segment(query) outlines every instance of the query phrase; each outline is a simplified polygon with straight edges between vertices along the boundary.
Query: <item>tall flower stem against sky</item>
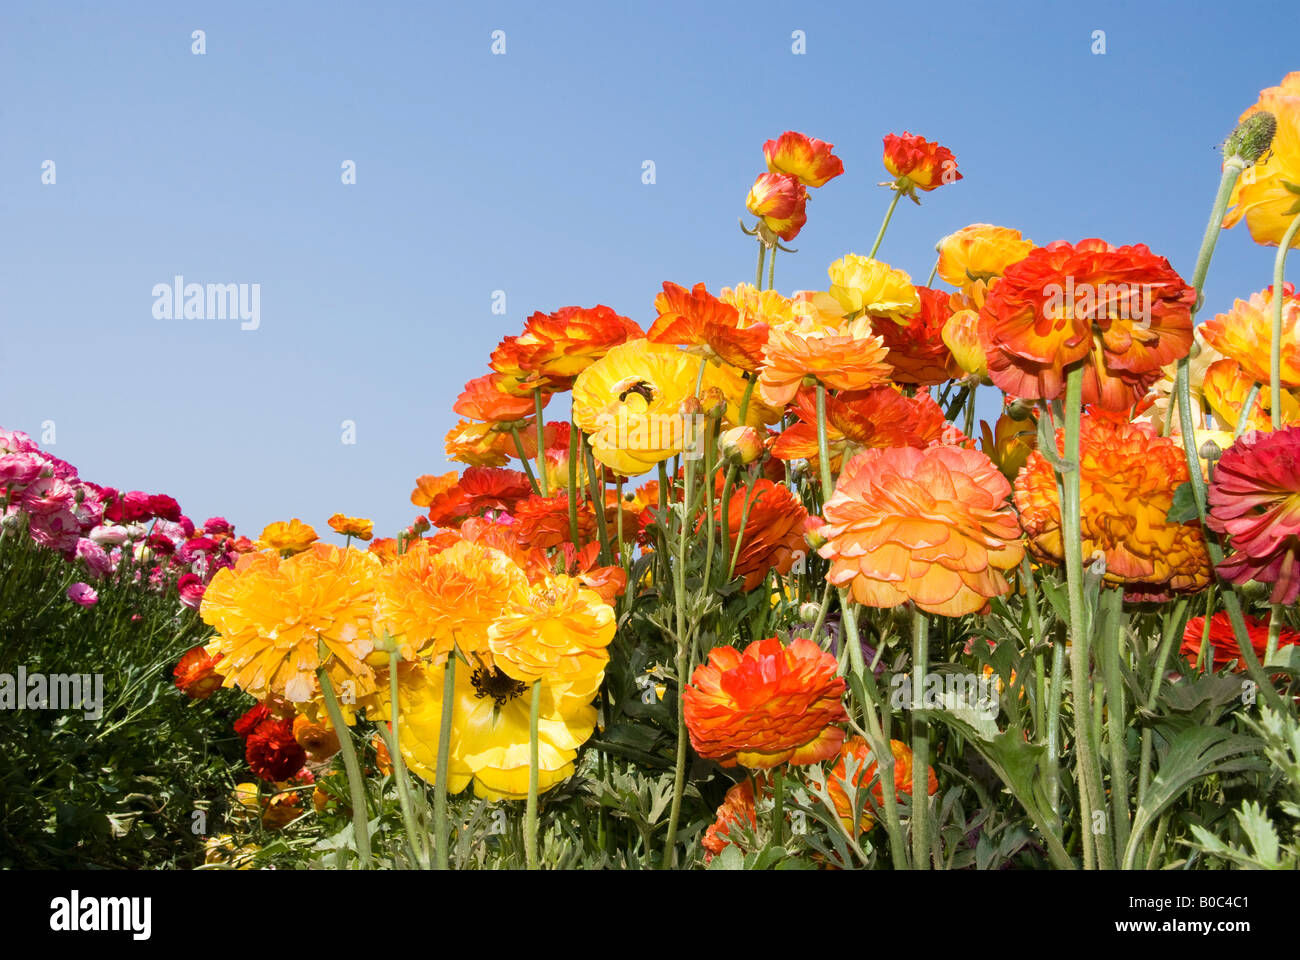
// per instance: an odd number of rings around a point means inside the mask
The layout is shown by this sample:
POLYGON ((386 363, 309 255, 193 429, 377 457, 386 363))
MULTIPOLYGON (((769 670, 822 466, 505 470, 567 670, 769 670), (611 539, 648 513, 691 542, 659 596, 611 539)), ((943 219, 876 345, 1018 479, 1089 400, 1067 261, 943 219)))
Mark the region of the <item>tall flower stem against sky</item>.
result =
POLYGON ((533 392, 535 405, 537 442, 536 460, 541 493, 543 497, 550 497, 545 454, 545 444, 543 410, 544 405, 541 388, 535 388, 533 392))
POLYGON ((674 596, 676 635, 675 671, 678 679, 677 708, 677 739, 673 789, 665 848, 660 868, 667 869, 675 867, 677 854, 676 836, 684 788, 688 733, 684 714, 685 702, 684 695, 688 681, 687 670, 686 595, 685 579, 688 531, 693 508, 692 499, 694 480, 694 459, 687 457, 684 469, 684 486, 674 579, 674 596))
POLYGON ((345 724, 332 683, 325 666, 322 664, 317 673, 328 715, 339 737, 340 748, 349 785, 355 843, 361 869, 369 869, 371 865, 371 852, 368 828, 368 809, 365 787, 352 739, 351 729, 345 724))
POLYGON ((1272 321, 1270 357, 1270 383, 1271 423, 1273 431, 1281 430, 1281 387, 1280 380, 1281 358, 1281 338, 1283 303, 1283 288, 1285 276, 1285 264, 1290 245, 1300 227, 1300 216, 1296 216, 1292 220, 1281 240, 1275 259, 1273 280, 1272 321))
POLYGON ((902 196, 902 190, 895 189, 893 192, 893 197, 880 227, 874 243, 868 257, 874 259, 881 245, 888 226, 897 205, 902 196))
POLYGON ((435 868, 441 870, 448 870, 447 803, 447 782, 451 732, 455 689, 456 651, 454 647, 447 657, 444 670, 437 762, 435 777, 434 818, 435 868))
POLYGON ((767 248, 767 246, 760 237, 758 240, 758 257, 755 286, 761 292, 763 289, 763 270, 767 248))

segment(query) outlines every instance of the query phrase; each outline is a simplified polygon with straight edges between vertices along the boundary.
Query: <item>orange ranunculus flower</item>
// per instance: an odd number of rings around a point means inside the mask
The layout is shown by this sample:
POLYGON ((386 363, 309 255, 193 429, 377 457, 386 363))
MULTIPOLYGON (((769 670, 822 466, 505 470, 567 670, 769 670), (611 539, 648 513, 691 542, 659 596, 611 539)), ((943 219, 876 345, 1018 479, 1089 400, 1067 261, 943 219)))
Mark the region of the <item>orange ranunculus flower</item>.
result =
POLYGON ((953 286, 964 288, 973 282, 982 281, 987 282, 1002 275, 1008 266, 1024 258, 1034 249, 1034 243, 1023 238, 1018 230, 981 223, 967 226, 943 238, 938 245, 939 256, 937 272, 942 279, 953 286))
POLYGON ((793 131, 787 131, 775 140, 768 140, 763 148, 768 168, 772 173, 793 175, 806 187, 819 188, 831 179, 843 173, 842 161, 832 153, 834 145, 793 131))
MULTIPOLYGON (((1224 610, 1212 615, 1207 638, 1204 615, 1189 619, 1185 630, 1179 653, 1194 666, 1199 660, 1202 643, 1208 639, 1212 656, 1212 671, 1221 670, 1234 663, 1236 673, 1246 669, 1241 650, 1229 617, 1224 610)), ((1249 639, 1258 660, 1263 663, 1267 650, 1269 622, 1246 615, 1244 619, 1249 639)), ((1279 648, 1300 643, 1300 631, 1284 628, 1280 629, 1279 648)))
MULTIPOLYGON (((551 497, 531 496, 518 502, 513 511, 516 522, 513 527, 518 543, 527 548, 550 548, 565 542, 573 543, 574 533, 570 526, 568 495, 560 494, 551 497)), ((596 536, 597 522, 594 510, 589 501, 584 500, 578 504, 578 540, 583 543, 589 542, 596 536)))
MULTIPOLYGON (((741 283, 734 288, 724 287, 719 292, 718 299, 736 309, 739 317, 738 326, 743 329, 758 325, 775 326, 787 326, 796 322, 795 302, 773 289, 759 291, 753 284, 741 283)), ((834 322, 839 322, 838 308, 834 322)))
MULTIPOLYGON (((869 785, 877 806, 882 806, 884 801, 884 788, 878 777, 877 765, 873 752, 865 739, 855 735, 841 745, 837 762, 826 781, 827 789, 840 819, 847 831, 852 831, 853 809, 846 786, 858 791, 865 791, 869 785), (851 757, 856 771, 850 781, 848 766, 851 757)), ((890 748, 894 758, 894 786, 896 799, 901 800, 904 794, 911 796, 913 788, 913 752, 907 744, 898 740, 890 740, 890 748)), ((862 809, 859 832, 866 832, 872 829, 875 819, 871 804, 859 797, 854 797, 862 809)), ((938 784, 934 769, 929 767, 927 790, 931 796, 938 790, 938 784)))
POLYGON ((487 653, 487 630, 514 591, 526 586, 526 575, 505 553, 463 540, 441 550, 425 541, 416 544, 377 574, 376 629, 385 630, 397 641, 404 660, 427 655, 441 663, 456 644, 465 653, 487 653))
POLYGON ((781 407, 792 400, 807 376, 815 377, 828 389, 860 390, 888 382, 892 368, 885 360, 887 352, 881 337, 874 334, 870 319, 863 317, 838 329, 822 330, 770 329, 756 391, 768 406, 781 407))
MULTIPOLYGON (((535 403, 530 391, 525 395, 518 395, 524 391, 520 384, 504 374, 495 372, 469 381, 453 406, 453 411, 472 420, 492 422, 505 422, 521 420, 535 413, 535 403)), ((549 402, 551 394, 543 393, 543 407, 549 402)))
POLYGON ((182 656, 173 671, 175 686, 189 698, 198 700, 205 699, 222 686, 224 677, 218 670, 220 661, 210 656, 201 644, 192 648, 182 656))
MULTIPOLYGON (((730 496, 726 521, 731 534, 728 540, 734 550, 736 536, 745 522, 734 574, 744 577, 744 590, 749 591, 761 585, 771 569, 782 575, 789 574, 797 555, 802 555, 806 549, 803 526, 808 513, 799 499, 785 486, 766 479, 757 479, 748 493, 745 486, 738 487, 730 496)), ((721 495, 724 479, 720 474, 716 483, 718 497, 715 509, 715 519, 719 529, 724 521, 721 511, 721 495)))
POLYGON ((880 261, 850 253, 829 265, 828 272, 831 283, 829 293, 839 304, 844 315, 851 316, 864 312, 876 318, 887 317, 900 323, 921 309, 919 296, 908 274, 880 261))
POLYGON ((1011 486, 988 457, 974 450, 940 444, 924 449, 901 447, 868 450, 848 462, 822 512, 827 522, 819 531, 827 540, 818 552, 832 562, 827 580, 837 586, 851 588, 854 600, 866 606, 895 607, 909 600, 928 613, 955 617, 984 610, 990 598, 1010 592, 1003 572, 1018 566, 1023 556, 1019 525, 1007 501, 1011 486))
POLYGON ((949 299, 950 318, 945 322, 941 335, 944 342, 949 348, 958 366, 969 376, 977 378, 981 383, 992 384, 988 371, 988 362, 981 339, 981 313, 990 287, 999 282, 995 277, 992 281, 973 281, 961 290, 953 293, 949 299))
POLYGON ((885 361, 894 367, 892 377, 895 382, 920 385, 934 385, 959 377, 962 371, 942 335, 946 323, 950 316, 949 294, 922 286, 916 288, 921 304, 921 310, 900 324, 883 320, 874 325, 873 331, 881 336, 888 351, 885 361))
POLYGON ((692 745, 701 757, 718 760, 724 768, 739 764, 752 769, 770 769, 782 763, 807 764, 830 758, 838 750, 845 733, 835 725, 848 719, 841 701, 846 682, 836 675, 837 660, 811 640, 797 637, 787 648, 775 637, 749 643, 743 653, 730 645, 712 648, 707 663, 698 666, 683 694, 685 719, 692 745))
POLYGON ((306 550, 319 538, 312 527, 295 518, 287 522, 275 522, 264 528, 257 542, 258 549, 271 549, 286 555, 306 550))
POLYGON ((370 541, 373 535, 373 521, 369 519, 346 516, 340 512, 330 516, 328 523, 331 528, 341 535, 354 537, 363 541, 370 541))
POLYGON ((886 168, 896 179, 894 187, 915 200, 915 190, 930 191, 940 186, 964 178, 957 168, 957 163, 951 151, 947 148, 906 132, 900 136, 891 134, 884 137, 883 161, 886 168))
POLYGON ((500 467, 508 463, 510 458, 517 455, 512 433, 498 429, 498 423, 483 423, 461 420, 446 434, 444 446, 446 456, 454 461, 480 467, 500 467))
POLYGON ((309 702, 320 694, 315 670, 324 664, 337 693, 346 689, 358 699, 375 692, 374 673, 364 660, 373 650, 372 628, 375 600, 375 577, 381 565, 378 559, 369 553, 318 543, 285 560, 266 552, 243 555, 232 568, 218 570, 205 592, 199 616, 218 633, 206 648, 209 655, 221 657, 226 687, 237 686, 261 701, 275 694, 295 704, 309 702))
POLYGON ((410 499, 418 506, 427 506, 429 519, 436 526, 443 528, 457 528, 468 518, 480 515, 489 510, 512 512, 519 501, 532 495, 532 489, 524 473, 512 470, 476 466, 467 468, 461 476, 453 472, 440 477, 424 476, 417 478, 417 486, 410 499))
POLYGON ((613 608, 579 580, 559 573, 533 585, 521 585, 505 602, 498 617, 488 629, 489 646, 497 668, 514 679, 530 684, 545 677, 570 684, 573 696, 594 696, 609 658, 608 648, 616 629, 613 608))
POLYGON ((526 320, 523 334, 516 337, 506 337, 493 353, 490 362, 492 369, 513 379, 499 383, 497 387, 526 395, 539 388, 546 392, 556 392, 570 389, 575 377, 612 348, 630 340, 643 337, 644 333, 636 323, 603 305, 590 308, 564 307, 550 314, 535 313, 526 320))
POLYGON ((340 750, 339 737, 326 718, 313 719, 304 714, 299 714, 293 722, 293 734, 295 739, 307 755, 308 759, 314 762, 323 762, 328 760, 340 750))
MULTIPOLYGON (((1258 101, 1241 115, 1241 121, 1260 111, 1272 113, 1276 121, 1276 131, 1268 152, 1237 180, 1230 198, 1231 206, 1223 222, 1224 229, 1234 227, 1244 216, 1251 236, 1259 244, 1278 246, 1295 213, 1289 213, 1300 198, 1285 185, 1300 185, 1300 70, 1286 74, 1280 86, 1263 89, 1258 101)), ((1291 244, 1292 248, 1300 246, 1300 233, 1291 244)))
POLYGON ((756 370, 762 359, 762 350, 767 338, 767 325, 759 323, 741 327, 741 316, 735 307, 714 297, 699 283, 689 291, 677 284, 665 280, 662 293, 656 296, 655 305, 658 316, 646 336, 649 342, 684 345, 690 353, 725 362, 749 371, 756 370))
POLYGON ((1020 420, 1014 419, 1004 411, 998 418, 994 427, 990 429, 987 422, 981 422, 981 451, 993 461, 1008 480, 1014 482, 1021 468, 1025 465, 1031 452, 1036 448, 1037 438, 1036 422, 1032 417, 1020 420))
POLYGON ((709 826, 701 842, 705 850, 705 864, 709 863, 713 857, 720 854, 732 840, 729 832, 734 828, 742 827, 746 820, 752 829, 757 830, 756 808, 752 781, 747 777, 729 788, 726 793, 722 805, 717 808, 715 822, 709 826))
MULTIPOLYGON (((1257 382, 1245 375, 1237 361, 1224 357, 1210 364, 1205 370, 1201 386, 1201 393, 1217 420, 1229 431, 1235 431, 1252 384, 1257 382)), ((1271 392, 1266 383, 1258 392, 1249 414, 1245 430, 1271 431, 1271 392)), ((1281 424, 1285 426, 1300 421, 1300 400, 1294 390, 1282 389, 1281 394, 1281 424)))
MULTIPOLYGON (((832 471, 837 471, 844 460, 850 459, 864 448, 905 446, 924 447, 945 438, 946 421, 942 411, 925 390, 919 391, 915 397, 908 397, 892 386, 878 386, 865 390, 828 395, 826 402, 826 431, 832 471)), ((802 388, 795 397, 793 408, 799 420, 778 437, 772 448, 772 455, 782 460, 808 459, 816 464, 818 455, 815 393, 809 388, 802 388)))
POLYGON ((1141 244, 1116 248, 1095 238, 1072 245, 1062 240, 1037 249, 1010 267, 989 291, 981 314, 980 331, 992 381, 1009 395, 1029 399, 1053 399, 1063 394, 1067 367, 1084 362, 1083 402, 1114 411, 1128 411, 1159 377, 1161 367, 1187 354, 1193 339, 1191 312, 1196 293, 1167 263, 1141 244))
MULTIPOLYGON (((1197 592, 1209 584, 1210 567, 1200 526, 1166 521, 1176 488, 1189 478, 1182 448, 1174 439, 1159 436, 1149 424, 1132 423, 1101 416, 1084 415, 1081 428, 1081 522, 1084 563, 1099 571, 1104 563, 1104 582, 1123 587, 1133 598, 1160 598, 1171 592, 1197 592)), ((1064 545, 1054 469, 1039 450, 1034 451, 1015 481, 1015 501, 1033 554, 1041 560, 1062 564, 1064 545)), ((1057 430, 1057 451, 1064 453, 1064 430, 1057 430)))
MULTIPOLYGON (((1246 377, 1267 387, 1271 382, 1270 353, 1274 291, 1271 285, 1266 290, 1252 294, 1248 300, 1236 299, 1230 311, 1204 323, 1200 329, 1206 341, 1226 356, 1237 361, 1246 377)), ((1292 284, 1285 283, 1283 289, 1280 383, 1285 388, 1300 387, 1300 300, 1292 284)))
POLYGON ((790 241, 796 237, 806 222, 807 190, 797 178, 791 175, 775 173, 760 174, 746 197, 746 206, 750 213, 760 218, 768 231, 783 240, 790 241))

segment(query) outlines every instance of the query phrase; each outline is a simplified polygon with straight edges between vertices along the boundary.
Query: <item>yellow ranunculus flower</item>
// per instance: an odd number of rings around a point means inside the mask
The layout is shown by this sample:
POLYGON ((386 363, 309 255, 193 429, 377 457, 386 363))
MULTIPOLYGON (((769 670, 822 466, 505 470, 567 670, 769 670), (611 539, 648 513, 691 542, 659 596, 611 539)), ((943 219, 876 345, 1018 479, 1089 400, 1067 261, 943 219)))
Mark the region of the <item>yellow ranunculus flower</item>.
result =
POLYGON ((911 316, 920 311, 920 300, 908 274, 880 261, 850 253, 831 264, 828 270, 831 283, 830 294, 840 305, 845 316, 865 312, 876 317, 887 316, 896 320, 911 316))
POLYGON ((578 682, 601 677, 609 658, 607 648, 615 633, 614 609, 579 580, 563 575, 556 575, 534 585, 523 585, 506 601, 500 615, 488 629, 489 645, 494 665, 512 678, 527 683, 546 678, 578 682))
POLYGON ((939 257, 937 273, 945 282, 957 287, 964 287, 975 281, 988 281, 1003 274, 1007 267, 1027 256, 1034 247, 1032 242, 1023 238, 1018 230, 982 223, 967 226, 943 238, 938 245, 939 257))
MULTIPOLYGON (((1231 228, 1244 217, 1251 236, 1257 243, 1274 246, 1278 245, 1295 215, 1286 213, 1300 200, 1300 196, 1288 190, 1283 182, 1300 185, 1300 70, 1283 77, 1281 85, 1263 90, 1257 103, 1243 113, 1241 120, 1257 112, 1266 111, 1274 115, 1277 125, 1270 149, 1239 178, 1230 197, 1231 207, 1223 223, 1224 228, 1231 228)), ((1292 248, 1300 247, 1300 232, 1291 243, 1292 248)))

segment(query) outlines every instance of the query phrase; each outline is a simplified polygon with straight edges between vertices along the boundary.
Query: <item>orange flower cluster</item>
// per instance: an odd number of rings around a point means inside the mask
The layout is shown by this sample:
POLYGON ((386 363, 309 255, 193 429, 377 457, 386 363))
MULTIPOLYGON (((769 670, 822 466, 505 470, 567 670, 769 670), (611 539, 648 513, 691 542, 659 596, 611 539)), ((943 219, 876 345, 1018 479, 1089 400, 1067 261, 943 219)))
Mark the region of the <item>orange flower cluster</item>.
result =
MULTIPOLYGON (((949 436, 960 437, 959 433, 948 425, 938 404, 924 390, 910 398, 892 386, 879 386, 860 391, 845 391, 826 397, 826 429, 828 450, 833 471, 864 448, 913 446, 924 447, 949 436)), ((815 392, 810 388, 802 388, 795 398, 791 408, 800 420, 782 432, 773 445, 772 455, 783 460, 808 459, 816 462, 818 455, 818 441, 815 392)))
POLYGON ((763 147, 768 171, 757 178, 746 199, 746 208, 761 221, 760 226, 769 236, 788 241, 795 238, 806 222, 807 189, 820 187, 843 172, 842 161, 832 153, 834 145, 788 130, 777 139, 767 141, 763 147))
MULTIPOLYGON (((1263 291, 1252 294, 1248 300, 1236 299, 1231 310, 1225 314, 1219 314, 1202 325, 1200 329, 1206 341, 1227 357, 1236 361, 1245 377, 1252 381, 1267 386, 1271 379, 1269 356, 1272 332, 1272 316, 1274 308, 1274 289, 1271 285, 1263 291)), ((1282 329, 1279 377, 1282 386, 1286 388, 1300 387, 1300 299, 1291 283, 1285 283, 1282 292, 1282 329)))
POLYGON ((776 407, 784 406, 792 400, 806 377, 814 377, 828 389, 861 390, 887 382, 892 367, 885 360, 887 350, 881 337, 872 334, 870 320, 862 318, 840 329, 802 331, 791 328, 773 328, 769 332, 757 389, 764 402, 776 407))
POLYGON ((649 342, 685 345, 688 351, 750 371, 757 369, 762 360, 762 351, 767 339, 768 327, 761 322, 742 327, 740 314, 735 307, 709 294, 701 282, 690 291, 674 283, 664 282, 662 293, 656 297, 655 307, 659 315, 647 334, 649 342))
MULTIPOLYGON (((846 830, 852 832, 853 824, 853 806, 847 788, 862 792, 869 786, 877 808, 884 803, 883 785, 879 779, 877 762, 870 747, 864 738, 855 736, 845 741, 840 750, 837 761, 827 780, 827 789, 838 815, 846 830), (854 764, 855 773, 850 779, 849 762, 854 764)), ((897 800, 905 794, 911 796, 913 788, 913 752, 906 744, 898 740, 890 740, 890 747, 894 760, 894 787, 897 800)), ((856 795, 853 799, 862 809, 858 832, 867 832, 874 826, 875 818, 870 804, 856 795)), ((928 771, 928 793, 932 795, 938 790, 938 781, 931 766, 928 771)))
POLYGON ((544 393, 570 390, 577 375, 615 346, 644 336, 642 329, 633 321, 616 313, 608 306, 598 305, 592 308, 565 307, 550 314, 536 312, 527 319, 522 335, 506 337, 493 353, 490 362, 492 369, 508 378, 496 385, 522 396, 531 396, 532 390, 539 389, 544 393))
MULTIPOLYGON (((774 570, 781 575, 789 574, 797 555, 806 550, 803 527, 808 515, 800 500, 785 486, 766 479, 757 479, 748 493, 741 487, 729 500, 726 522, 733 538, 743 529, 735 571, 736 576, 744 576, 744 590, 753 590, 764 581, 769 571, 774 570)), ((717 479, 718 505, 715 509, 715 521, 720 527, 723 522, 720 497, 724 478, 717 479)))
POLYGON ((922 309, 900 322, 878 322, 873 330, 881 336, 888 352, 884 360, 893 367, 892 378, 897 384, 936 385, 961 376, 962 371, 943 337, 943 330, 952 313, 949 294, 922 286, 916 288, 922 309))
POLYGON ((916 200, 915 191, 919 189, 926 192, 932 191, 941 185, 952 183, 964 178, 957 168, 957 163, 951 151, 947 148, 905 131, 903 135, 888 134, 884 139, 883 163, 890 174, 896 178, 893 188, 916 200))

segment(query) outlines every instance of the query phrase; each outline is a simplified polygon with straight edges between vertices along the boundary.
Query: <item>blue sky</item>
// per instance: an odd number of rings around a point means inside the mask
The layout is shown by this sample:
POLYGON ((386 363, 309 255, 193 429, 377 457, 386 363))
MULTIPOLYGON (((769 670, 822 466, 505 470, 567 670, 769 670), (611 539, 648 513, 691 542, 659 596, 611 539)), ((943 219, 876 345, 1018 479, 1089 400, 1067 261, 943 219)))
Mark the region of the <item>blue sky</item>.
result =
MULTIPOLYGON (((52 420, 56 452, 98 483, 175 495, 192 518, 222 514, 251 536, 269 521, 298 516, 322 530, 333 511, 373 517, 384 535, 414 518, 408 497, 416 475, 451 470, 442 447, 463 382, 486 372, 489 351, 534 311, 604 303, 648 326, 662 281, 719 287, 753 279, 755 246, 736 226, 765 141, 791 128, 834 143, 847 173, 816 192, 795 255, 781 255, 775 279, 780 290, 826 288, 826 265, 848 251, 867 253, 887 202, 880 138, 906 129, 951 147, 965 179, 900 207, 879 255, 924 282, 938 237, 974 221, 1014 226, 1037 242, 1098 236, 1116 244, 1144 242, 1189 276, 1219 176, 1218 146, 1260 91, 1300 65, 1290 33, 1291 3, 1249 5, 1091 3, 1064 10, 1048 4, 480 3, 453 8, 423 4, 210 3, 40 4, 7 1, 0 10, 0 425, 40 435, 52 420), (156 320, 152 288, 181 274, 191 283, 260 283, 260 328, 241 331, 239 320, 156 320), (491 313, 494 290, 506 291, 506 315, 491 313), (356 163, 356 184, 340 183, 343 161, 356 163), (505 55, 492 54, 494 30, 505 31, 505 55), (204 30, 205 54, 192 53, 192 31, 204 30), (655 184, 642 184, 643 161, 655 161, 655 184), (793 31, 805 32, 806 54, 792 53, 793 31), (42 184, 44 161, 54 160, 56 183, 42 184), (355 444, 343 444, 343 420, 355 423, 355 444), (1093 54, 1095 30, 1105 31, 1105 54, 1093 54)), ((1222 236, 1201 318, 1270 283, 1273 258, 1240 228, 1222 236)))

